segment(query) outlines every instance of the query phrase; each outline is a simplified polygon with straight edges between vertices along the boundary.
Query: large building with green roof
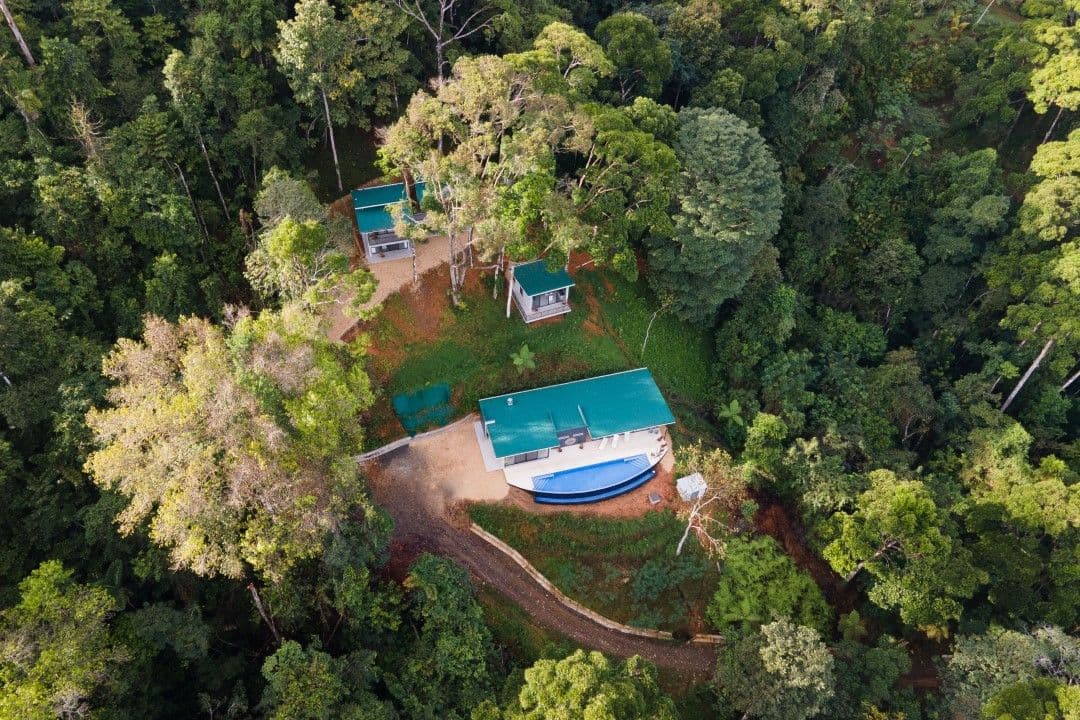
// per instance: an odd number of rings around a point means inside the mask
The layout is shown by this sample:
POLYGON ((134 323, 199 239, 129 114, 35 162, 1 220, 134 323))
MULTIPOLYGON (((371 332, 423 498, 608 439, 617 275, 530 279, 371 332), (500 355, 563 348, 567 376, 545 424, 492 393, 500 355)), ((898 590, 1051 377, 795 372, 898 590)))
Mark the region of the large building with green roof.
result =
POLYGON ((488 467, 502 467, 510 484, 531 491, 539 502, 590 502, 627 491, 632 480, 644 482, 667 451, 664 427, 676 421, 648 368, 638 369, 486 398, 480 401, 481 422, 477 424, 477 436, 488 467))

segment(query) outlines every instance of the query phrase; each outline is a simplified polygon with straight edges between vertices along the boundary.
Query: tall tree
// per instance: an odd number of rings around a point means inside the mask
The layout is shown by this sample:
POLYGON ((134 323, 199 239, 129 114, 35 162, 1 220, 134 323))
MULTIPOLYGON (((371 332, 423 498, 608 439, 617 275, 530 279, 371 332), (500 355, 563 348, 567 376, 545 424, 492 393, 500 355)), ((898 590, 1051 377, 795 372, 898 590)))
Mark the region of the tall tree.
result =
POLYGON ((0 282, 0 324, 4 329, 0 343, 0 413, 8 427, 27 429, 44 420, 56 409, 59 400, 58 389, 61 379, 70 374, 73 368, 64 366, 78 356, 71 352, 73 339, 61 328, 56 308, 25 287, 25 281, 7 280, 0 282))
POLYGON ((355 64, 366 89, 359 103, 376 117, 383 118, 395 116, 418 86, 419 63, 403 42, 411 28, 408 17, 381 0, 361 0, 351 5, 350 19, 357 36, 355 64))
POLYGON ((676 454, 676 472, 680 475, 700 474, 705 484, 705 489, 685 512, 686 527, 675 549, 676 557, 681 554, 687 541, 693 532, 706 550, 717 553, 726 546, 725 539, 733 516, 740 511, 743 503, 749 499, 747 483, 743 470, 734 464, 730 455, 722 449, 707 451, 699 443, 681 448, 676 454))
POLYGON ((363 439, 359 415, 372 401, 371 387, 360 363, 359 348, 335 345, 322 338, 315 319, 293 307, 281 312, 239 317, 229 334, 203 320, 188 317, 175 324, 147 316, 143 340, 121 340, 104 361, 104 373, 117 384, 108 392, 109 408, 91 411, 86 418, 101 448, 87 460, 87 469, 101 487, 117 491, 127 502, 116 517, 123 533, 130 534, 146 525, 151 539, 167 551, 173 565, 202 575, 250 578, 252 572, 273 582, 297 562, 318 554, 327 536, 339 532, 342 517, 365 502, 351 457, 363 439))
POLYGON ((449 55, 453 46, 490 27, 495 13, 495 7, 483 0, 475 5, 468 5, 462 0, 388 0, 392 5, 419 25, 431 39, 435 55, 436 67, 436 91, 444 83, 451 59, 449 55))
POLYGON ((439 86, 434 96, 422 90, 413 96, 404 115, 383 133, 379 156, 387 167, 411 173, 427 182, 427 195, 436 202, 419 225, 424 231, 446 235, 449 240, 451 289, 457 301, 463 281, 465 263, 479 227, 480 242, 499 249, 521 235, 497 210, 515 184, 530 179, 541 186, 531 188, 539 197, 534 200, 541 209, 554 190, 553 147, 565 133, 558 120, 564 115, 565 105, 558 97, 547 97, 536 88, 531 77, 506 60, 492 56, 474 58, 463 58, 454 65, 454 75, 439 86))
POLYGON ((610 16, 597 25, 595 34, 610 61, 615 65, 615 74, 618 84, 618 98, 624 103, 629 103, 634 96, 657 97, 663 89, 672 72, 671 50, 661 37, 654 23, 643 15, 633 12, 621 12, 610 16))
POLYGON ((316 646, 306 648, 291 640, 285 642, 263 662, 262 673, 267 682, 261 704, 268 720, 330 720, 334 718, 365 720, 392 720, 395 716, 388 704, 377 699, 369 689, 375 675, 371 657, 365 654, 335 658, 316 646))
POLYGON ((1070 720, 1080 714, 1080 687, 1073 686, 1048 678, 1039 678, 1003 689, 984 705, 982 717, 988 720, 1070 720))
POLYGON ((1080 38, 1077 34, 1075 9, 1073 9, 1059 26, 1055 21, 1036 21, 1031 24, 1031 33, 1040 42, 1049 46, 1044 52, 1044 60, 1031 72, 1029 96, 1035 111, 1043 115, 1055 106, 1057 111, 1043 139, 1044 143, 1050 140, 1059 121, 1066 110, 1074 112, 1080 108, 1080 38))
POLYGON ((278 22, 279 42, 274 55, 298 102, 308 105, 321 104, 331 149, 339 191, 343 191, 343 186, 334 130, 334 116, 331 109, 331 100, 344 104, 348 103, 356 81, 353 68, 355 48, 348 21, 337 19, 334 8, 325 0, 299 0, 294 9, 295 15, 291 20, 278 22))
POLYGON ((491 633, 484 624, 483 611, 473 595, 473 589, 464 569, 443 558, 424 553, 411 567, 404 584, 410 592, 412 603, 411 615, 416 627, 416 642, 403 647, 397 671, 385 681, 408 717, 445 718, 449 720, 463 719, 491 693, 493 648, 491 633))
POLYGON ((870 488, 859 497, 856 509, 850 513, 839 513, 835 516, 837 537, 822 552, 836 571, 851 581, 864 570, 875 579, 868 596, 879 606, 898 609, 902 620, 932 635, 947 635, 947 622, 959 619, 962 609, 960 601, 971 597, 986 575, 973 566, 970 552, 962 547, 947 516, 936 504, 928 489, 918 480, 899 480, 892 471, 880 470, 870 473, 870 488))
MULTIPOLYGON (((633 244, 647 234, 666 236, 672 231, 668 208, 677 185, 678 160, 674 151, 652 133, 639 126, 638 122, 646 124, 660 116, 647 114, 637 120, 630 109, 603 108, 591 105, 584 109, 587 119, 569 143, 580 163, 575 177, 567 178, 574 212, 584 231, 577 243, 599 263, 612 266, 626 277, 635 278, 639 269, 633 244)), ((568 253, 575 246, 569 245, 560 249, 568 253)))
POLYGON ((202 58, 191 58, 178 50, 174 50, 166 60, 163 71, 165 80, 164 84, 171 94, 174 106, 184 126, 195 135, 226 218, 229 212, 223 192, 208 151, 202 127, 213 111, 209 100, 226 89, 218 81, 222 79, 203 63, 197 62, 202 58))
POLYGON ((1031 170, 1039 180, 1028 192, 1019 211, 1019 224, 990 263, 986 278, 991 288, 1000 292, 1009 302, 1002 325, 1015 332, 1021 341, 1020 347, 1027 345, 1025 356, 1033 358, 1002 404, 1000 409, 1007 410, 1044 361, 1049 360, 1057 379, 1065 380, 1059 389, 1066 390, 1078 376, 1067 377, 1080 353, 1080 278, 1076 270, 1080 262, 1080 130, 1074 130, 1065 141, 1044 143, 1038 149, 1031 163, 1031 170))
POLYGON ((349 259, 353 245, 352 224, 340 216, 331 217, 306 183, 296 180, 276 167, 266 175, 261 191, 255 201, 255 208, 263 225, 254 248, 247 256, 245 274, 254 289, 268 300, 276 298, 283 302, 300 302, 313 309, 346 296, 351 297, 350 310, 355 313, 370 299, 375 287, 374 277, 364 269, 350 271, 349 259))
POLYGON ((20 602, 13 607, 0 611, 0 716, 27 720, 83 717, 92 711, 91 697, 115 680, 126 651, 109 628, 109 620, 120 608, 120 602, 101 586, 76 584, 71 572, 58 561, 48 561, 31 573, 20 585, 20 602))
POLYGON ((1027 633, 992 626, 985 633, 957 636, 950 655, 941 670, 943 696, 947 709, 957 718, 982 718, 985 705, 997 697, 999 708, 1001 693, 1011 687, 1040 678, 1053 678, 1075 687, 1080 681, 1080 642, 1059 628, 1046 626, 1027 633))
POLYGON ((649 254, 657 289, 663 296, 671 298, 674 311, 682 317, 703 325, 712 325, 722 304, 739 293, 750 278, 754 264, 761 255, 773 252, 770 241, 779 229, 782 196, 778 166, 758 132, 726 110, 687 108, 680 113, 678 135, 675 147, 681 166, 675 197, 674 233, 671 238, 656 237, 649 241, 649 254))
POLYGON ((7 4, 6 0, 0 0, 0 13, 2 13, 8 26, 20 49, 28 65, 32 67, 36 64, 34 57, 12 13, 7 4))
POLYGON ((673 720, 677 717, 673 702, 663 694, 657 683, 656 671, 651 664, 639 657, 633 657, 623 663, 613 663, 600 653, 579 650, 560 660, 542 659, 525 671, 525 683, 516 699, 501 713, 504 720, 540 720, 556 717, 572 720, 673 720))
POLYGON ((805 720, 818 714, 834 693, 833 658, 817 631, 781 619, 760 627, 760 632, 741 637, 721 651, 714 679, 719 695, 726 705, 742 713, 742 718, 760 718, 764 720, 805 720))

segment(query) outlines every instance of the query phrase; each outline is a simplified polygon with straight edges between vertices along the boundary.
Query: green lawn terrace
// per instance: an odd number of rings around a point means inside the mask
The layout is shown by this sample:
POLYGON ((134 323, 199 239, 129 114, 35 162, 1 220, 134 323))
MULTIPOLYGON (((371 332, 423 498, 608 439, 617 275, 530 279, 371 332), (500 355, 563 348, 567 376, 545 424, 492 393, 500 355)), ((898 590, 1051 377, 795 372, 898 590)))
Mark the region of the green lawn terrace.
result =
POLYGON ((394 222, 390 208, 396 204, 405 203, 406 211, 404 217, 405 221, 415 223, 423 218, 423 214, 412 210, 422 202, 427 184, 419 181, 411 186, 403 182, 398 182, 355 189, 351 193, 355 222, 363 244, 365 258, 369 264, 409 258, 414 255, 415 249, 411 240, 400 236, 394 231, 394 222))
POLYGON ((445 265, 426 274, 417 285, 387 298, 379 314, 359 327, 372 343, 368 369, 383 391, 374 407, 366 446, 373 448, 405 435, 390 406, 389 397, 445 382, 451 387, 455 417, 475 411, 481 398, 647 366, 678 423, 670 429, 676 440, 686 434, 710 433, 705 418, 709 409, 709 364, 712 348, 706 334, 664 312, 652 317, 658 305, 643 281, 630 282, 606 270, 584 269, 572 261, 567 271, 574 283, 575 311, 550 320, 530 324, 506 318, 505 283, 490 272, 469 271, 460 309, 451 306, 447 295, 449 280, 445 265), (519 371, 509 357, 526 344, 535 356, 535 368, 519 371), (498 281, 500 291, 494 298, 492 284, 498 281), (647 329, 650 341, 642 349, 647 329))
POLYGON ((673 553, 686 525, 671 510, 651 511, 630 517, 609 517, 566 512, 534 513, 513 505, 480 503, 468 506, 470 519, 514 548, 569 597, 615 621, 639 627, 666 630, 685 635, 709 631, 704 612, 716 587, 720 572, 698 543, 688 543, 680 556, 673 553))
POLYGON ((676 421, 648 369, 640 368, 486 398, 479 402, 481 421, 476 424, 476 435, 487 470, 502 469, 508 483, 532 493, 535 501, 550 504, 581 504, 604 500, 635 489, 654 476, 654 468, 670 450, 665 428, 676 421))

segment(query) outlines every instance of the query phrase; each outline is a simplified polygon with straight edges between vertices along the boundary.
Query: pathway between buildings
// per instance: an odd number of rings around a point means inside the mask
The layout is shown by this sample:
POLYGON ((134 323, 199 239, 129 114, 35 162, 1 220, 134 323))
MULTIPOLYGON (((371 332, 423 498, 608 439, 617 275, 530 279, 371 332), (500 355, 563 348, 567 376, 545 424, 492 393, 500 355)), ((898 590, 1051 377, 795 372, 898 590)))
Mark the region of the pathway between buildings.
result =
MULTIPOLYGON (((364 305, 365 309, 375 306, 413 283, 413 263, 410 258, 386 262, 373 264, 369 269, 378 281, 375 292, 370 300, 364 305)), ((421 276, 443 263, 447 262, 448 244, 446 237, 435 237, 417 245, 416 260, 416 274, 421 276)), ((332 340, 341 341, 357 323, 356 319, 348 315, 344 310, 352 300, 352 295, 340 298, 328 308, 327 333, 332 340)))
POLYGON ((419 496, 417 485, 389 470, 394 460, 405 460, 410 448, 405 446, 386 455, 389 467, 374 467, 370 483, 375 501, 389 512, 396 523, 391 548, 396 562, 426 551, 446 556, 465 566, 478 582, 492 587, 521 607, 538 625, 569 638, 578 645, 598 650, 617 657, 642 656, 660 667, 676 671, 684 680, 700 682, 711 678, 716 662, 715 647, 701 643, 679 643, 626 635, 598 624, 564 606, 507 556, 463 527, 452 524, 442 510, 443 500, 419 496))

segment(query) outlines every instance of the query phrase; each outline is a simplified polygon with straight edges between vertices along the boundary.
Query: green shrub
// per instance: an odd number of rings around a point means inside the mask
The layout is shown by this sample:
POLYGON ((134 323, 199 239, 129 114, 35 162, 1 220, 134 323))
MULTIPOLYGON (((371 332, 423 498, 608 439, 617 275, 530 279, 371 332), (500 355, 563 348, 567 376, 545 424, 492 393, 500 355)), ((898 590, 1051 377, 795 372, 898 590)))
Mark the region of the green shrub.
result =
POLYGON ((759 537, 747 540, 737 536, 728 541, 720 579, 713 597, 706 611, 706 616, 717 629, 722 631, 735 627, 745 631, 762 624, 781 618, 825 632, 829 624, 831 611, 818 587, 810 576, 798 568, 771 537, 759 537))
POLYGON ((632 595, 636 602, 653 602, 664 593, 677 589, 679 585, 689 580, 698 580, 705 576, 707 569, 706 561, 702 553, 687 552, 678 556, 667 554, 649 559, 635 576, 632 587, 632 595))

